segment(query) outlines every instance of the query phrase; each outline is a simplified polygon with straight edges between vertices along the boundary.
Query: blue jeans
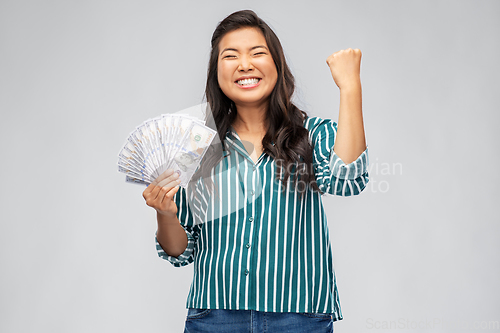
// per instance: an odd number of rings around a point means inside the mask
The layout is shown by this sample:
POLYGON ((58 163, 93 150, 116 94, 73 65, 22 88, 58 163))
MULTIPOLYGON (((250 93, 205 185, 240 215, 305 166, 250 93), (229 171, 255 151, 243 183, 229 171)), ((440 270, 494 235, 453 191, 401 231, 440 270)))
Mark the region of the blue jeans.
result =
POLYGON ((252 310, 234 310, 212 309, 194 309, 190 308, 186 317, 184 333, 260 333, 264 332, 273 333, 282 333, 280 332, 295 333, 313 332, 318 333, 333 333, 333 319, 331 314, 305 313, 284 313, 264 312, 252 310))

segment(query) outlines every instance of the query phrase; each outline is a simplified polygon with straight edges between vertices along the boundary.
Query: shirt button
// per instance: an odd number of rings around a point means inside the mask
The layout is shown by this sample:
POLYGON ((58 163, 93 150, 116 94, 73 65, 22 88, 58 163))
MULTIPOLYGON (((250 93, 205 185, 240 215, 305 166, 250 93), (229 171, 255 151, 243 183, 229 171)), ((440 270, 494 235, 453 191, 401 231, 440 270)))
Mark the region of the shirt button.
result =
POLYGON ((249 274, 249 270, 247 268, 244 273, 246 274, 244 275, 248 275, 249 274))
POLYGON ((246 244, 246 248, 249 249, 250 248, 250 244, 246 244))
POLYGON ((255 221, 254 220, 254 218, 253 217, 249 217, 248 221, 249 220, 251 222, 255 221))
POLYGON ((254 195, 255 192, 252 190, 250 192, 251 195, 254 195))
POLYGON ((253 171, 257 170, 256 169, 256 166, 253 166, 253 171))

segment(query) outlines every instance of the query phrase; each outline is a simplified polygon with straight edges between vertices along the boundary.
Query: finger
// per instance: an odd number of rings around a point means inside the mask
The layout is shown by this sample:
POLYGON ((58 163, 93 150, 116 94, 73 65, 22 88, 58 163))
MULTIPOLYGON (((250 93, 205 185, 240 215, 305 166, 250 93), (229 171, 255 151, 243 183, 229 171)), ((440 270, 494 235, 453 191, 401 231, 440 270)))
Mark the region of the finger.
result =
POLYGON ((158 183, 158 186, 165 187, 172 187, 178 184, 179 183, 175 183, 175 185, 171 185, 179 178, 179 174, 176 172, 174 172, 174 173, 164 179, 158 183))
POLYGON ((162 203, 167 200, 173 200, 174 195, 177 193, 180 188, 179 184, 168 191, 165 195, 162 201, 162 203))
POLYGON ((143 192, 143 196, 145 200, 147 205, 152 207, 155 205, 155 201, 161 188, 152 184, 150 184, 147 189, 143 192))
POLYGON ((180 183, 181 182, 180 179, 174 179, 167 183, 163 186, 162 187, 167 193, 173 189, 173 188, 177 187, 180 183))
POLYGON ((155 179, 152 184, 154 183, 156 185, 166 178, 170 176, 174 173, 174 170, 170 168, 166 170, 155 179))
POLYGON ((172 169, 168 169, 166 170, 156 178, 153 182, 154 185, 158 185, 162 180, 170 176, 175 171, 172 169))
POLYGON ((153 188, 153 185, 151 184, 143 191, 142 195, 143 194, 144 199, 148 198, 147 197, 151 192, 153 188))
POLYGON ((170 189, 168 189, 164 187, 159 187, 159 191, 157 197, 155 198, 155 202, 156 200, 158 206, 161 207, 162 203, 163 202, 165 197, 169 190, 170 189))
POLYGON ((153 183, 150 183, 147 187, 143 192, 143 196, 147 201, 147 199, 154 191, 156 187, 157 186, 153 183))
POLYGON ((154 188, 151 193, 151 199, 154 201, 160 200, 158 201, 161 202, 163 194, 161 192, 163 188, 162 186, 156 185, 155 184, 154 188))
POLYGON ((150 193, 149 194, 149 198, 153 201, 159 200, 161 203, 162 198, 165 193, 161 193, 162 189, 167 186, 176 186, 172 184, 171 185, 169 180, 173 175, 174 177, 177 175, 176 173, 165 179, 161 181, 157 184, 156 185, 152 184, 153 185, 150 193))

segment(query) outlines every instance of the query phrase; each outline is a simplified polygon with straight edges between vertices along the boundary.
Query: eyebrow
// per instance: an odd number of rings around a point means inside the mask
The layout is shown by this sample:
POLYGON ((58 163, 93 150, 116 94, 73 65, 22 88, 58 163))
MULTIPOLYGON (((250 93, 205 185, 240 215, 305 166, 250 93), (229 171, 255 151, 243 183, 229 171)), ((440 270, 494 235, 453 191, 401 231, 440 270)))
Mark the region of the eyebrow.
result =
MULTIPOLYGON (((255 49, 258 48, 263 48, 269 51, 267 47, 263 45, 257 45, 259 46, 255 46, 251 48, 250 47, 250 51, 255 49)), ((234 48, 226 48, 219 54, 221 55, 226 51, 234 51, 238 52, 238 50, 234 48)))

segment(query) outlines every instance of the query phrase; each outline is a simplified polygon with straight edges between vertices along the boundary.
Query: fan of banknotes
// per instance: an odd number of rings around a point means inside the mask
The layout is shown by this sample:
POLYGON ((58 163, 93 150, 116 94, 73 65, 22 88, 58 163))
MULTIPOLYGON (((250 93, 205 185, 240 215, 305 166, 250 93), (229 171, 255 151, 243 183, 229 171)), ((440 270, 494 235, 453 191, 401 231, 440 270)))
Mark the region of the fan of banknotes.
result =
POLYGON ((206 123, 198 118, 187 115, 171 114, 165 114, 155 118, 147 120, 131 132, 119 154, 118 163, 118 171, 126 174, 125 182, 148 185, 161 174, 168 169, 172 169, 179 174, 180 186, 186 187, 215 136, 217 132, 204 125, 206 123))

